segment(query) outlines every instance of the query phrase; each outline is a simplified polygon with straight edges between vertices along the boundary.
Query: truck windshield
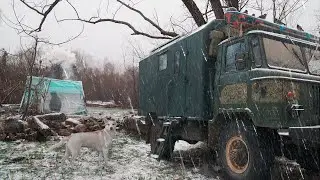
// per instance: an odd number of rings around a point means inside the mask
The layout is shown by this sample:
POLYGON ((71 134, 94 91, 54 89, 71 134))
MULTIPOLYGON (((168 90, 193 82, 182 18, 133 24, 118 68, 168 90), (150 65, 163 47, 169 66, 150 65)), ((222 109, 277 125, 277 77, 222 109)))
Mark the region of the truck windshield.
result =
POLYGON ((315 48, 307 48, 306 51, 306 57, 308 61, 308 66, 310 73, 318 75, 320 75, 320 47, 318 46, 315 48))
POLYGON ((267 38, 263 38, 263 41, 267 60, 269 65, 275 67, 285 68, 303 71, 306 71, 306 67, 303 58, 300 48, 296 45, 284 42, 271 39, 267 38))
POLYGON ((286 42, 267 38, 263 38, 263 41, 267 60, 269 65, 273 67, 280 68, 291 69, 293 70, 306 72, 308 68, 311 74, 320 75, 320 51, 319 47, 312 46, 299 43, 295 43, 294 41, 290 40, 286 42))

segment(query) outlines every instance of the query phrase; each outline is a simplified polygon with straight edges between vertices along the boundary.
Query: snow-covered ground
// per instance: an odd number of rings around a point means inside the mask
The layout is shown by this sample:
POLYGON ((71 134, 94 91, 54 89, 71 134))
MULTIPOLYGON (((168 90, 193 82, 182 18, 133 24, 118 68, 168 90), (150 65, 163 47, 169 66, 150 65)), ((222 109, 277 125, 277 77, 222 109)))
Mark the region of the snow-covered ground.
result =
POLYGON ((64 148, 58 149, 57 151, 47 152, 48 147, 57 142, 50 141, 45 143, 16 142, 8 143, 0 142, 0 148, 1 155, 0 162, 0 179, 75 179, 79 180, 84 179, 144 179, 210 179, 215 178, 206 176, 194 170, 199 166, 194 167, 186 165, 184 166, 179 162, 173 162, 161 161, 159 162, 155 159, 149 156, 149 146, 139 139, 131 137, 119 132, 114 140, 108 163, 104 164, 101 157, 97 153, 86 148, 83 148, 78 159, 72 163, 68 162, 62 163, 59 162, 62 158, 64 154, 64 148))
POLYGON ((105 102, 101 101, 86 101, 86 104, 90 105, 103 106, 110 106, 115 107, 116 105, 114 101, 112 100, 110 101, 105 102))
MULTIPOLYGON (((149 155, 150 149, 150 145, 138 137, 128 135, 123 132, 118 132, 113 142, 109 157, 107 164, 103 164, 102 157, 98 157, 98 153, 87 148, 83 148, 78 159, 72 162, 60 162, 64 154, 64 148, 57 149, 56 151, 47 152, 47 149, 58 141, 38 142, 27 142, 23 141, 9 142, 0 142, 0 179, 9 179, 18 180, 23 179, 27 180, 46 179, 60 179, 93 180, 97 179, 116 180, 127 180, 171 179, 177 180, 188 179, 213 180, 222 179, 219 173, 219 168, 212 159, 212 157, 205 156, 206 144, 201 142, 191 145, 183 141, 178 141, 175 146, 174 160, 170 162, 166 161, 158 161, 149 155)), ((97 118, 101 117, 110 116, 115 119, 121 119, 132 110, 122 109, 88 108, 89 113, 97 118)), ((275 167, 275 175, 273 179, 310 179, 299 173, 295 173, 289 165, 281 168, 275 167)), ((288 162, 284 159, 284 164, 288 162)))
MULTIPOLYGON (((162 161, 158 161, 149 155, 150 146, 138 137, 129 136, 122 132, 118 132, 113 142, 109 157, 108 163, 104 164, 101 157, 99 157, 98 153, 87 148, 83 148, 78 159, 71 163, 67 161, 63 163, 60 162, 64 154, 64 148, 57 149, 56 151, 47 152, 46 150, 58 141, 50 141, 41 143, 37 142, 26 142, 22 141, 10 142, 0 142, 0 179, 12 179, 16 180, 21 179, 75 179, 79 180, 86 179, 108 179, 112 180, 129 179, 174 179, 178 180, 183 179, 219 179, 216 174, 203 171, 203 163, 199 158, 190 156, 184 157, 185 161, 181 161, 178 157, 174 162, 162 161)), ((88 108, 90 113, 95 116, 111 116, 114 118, 120 118, 129 113, 130 110, 114 109, 92 108, 88 108)), ((179 149, 180 151, 194 147, 202 146, 200 142, 196 146, 192 146, 185 142, 181 141, 176 146, 176 156, 180 156, 179 149)))

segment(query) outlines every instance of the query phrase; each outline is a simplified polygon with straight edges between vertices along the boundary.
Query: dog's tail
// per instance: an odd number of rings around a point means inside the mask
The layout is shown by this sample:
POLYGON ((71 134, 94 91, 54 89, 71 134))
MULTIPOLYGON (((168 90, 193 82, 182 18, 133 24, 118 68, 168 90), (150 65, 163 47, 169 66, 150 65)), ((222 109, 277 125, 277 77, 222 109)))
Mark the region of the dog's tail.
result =
POLYGON ((47 151, 51 151, 64 145, 65 143, 66 145, 66 143, 69 139, 71 137, 64 137, 60 142, 50 147, 47 151))

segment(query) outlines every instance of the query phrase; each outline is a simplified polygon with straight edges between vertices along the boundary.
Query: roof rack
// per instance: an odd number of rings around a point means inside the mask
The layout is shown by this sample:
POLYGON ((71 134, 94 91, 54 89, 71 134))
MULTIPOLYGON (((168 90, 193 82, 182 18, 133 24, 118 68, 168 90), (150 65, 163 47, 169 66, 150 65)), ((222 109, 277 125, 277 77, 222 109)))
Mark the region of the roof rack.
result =
POLYGON ((263 19, 248 15, 248 14, 243 13, 236 11, 227 11, 225 14, 225 18, 226 22, 234 28, 238 29, 241 31, 248 31, 254 29, 258 29, 270 31, 288 35, 306 40, 314 42, 320 42, 320 38, 309 33, 302 31, 301 31, 286 27, 286 26, 270 22, 263 19))

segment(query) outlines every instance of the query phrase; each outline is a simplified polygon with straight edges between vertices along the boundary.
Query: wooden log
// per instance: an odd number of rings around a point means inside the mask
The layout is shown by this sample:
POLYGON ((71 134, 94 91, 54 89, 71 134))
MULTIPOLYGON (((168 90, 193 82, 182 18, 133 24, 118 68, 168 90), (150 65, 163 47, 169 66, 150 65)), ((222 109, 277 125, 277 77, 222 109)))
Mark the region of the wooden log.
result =
POLYGON ((69 125, 76 126, 82 123, 79 122, 81 121, 79 121, 76 119, 72 118, 68 118, 65 122, 66 125, 69 125))
POLYGON ((58 132, 59 135, 62 136, 70 136, 71 134, 71 132, 67 129, 60 129, 58 132))
MULTIPOLYGON (((62 128, 65 128, 62 123, 66 120, 66 115, 62 113, 49 113, 51 114, 38 115, 34 117, 36 117, 45 124, 50 127, 51 130, 57 131, 62 128)), ((53 134, 55 134, 54 132, 53 134)))
POLYGON ((67 118, 83 118, 88 117, 90 116, 78 115, 67 115, 67 118))
POLYGON ((66 115, 63 113, 49 113, 51 114, 37 115, 36 117, 45 121, 57 121, 62 122, 66 120, 66 115))
POLYGON ((52 130, 48 127, 50 126, 48 126, 42 122, 41 121, 37 116, 32 116, 34 117, 28 118, 28 123, 31 129, 33 129, 39 132, 42 136, 47 137, 53 135, 52 130))
POLYGON ((37 125, 38 129, 43 130, 50 129, 49 126, 48 126, 40 121, 40 120, 37 116, 33 116, 33 119, 34 121, 37 125))
MULTIPOLYGON (((140 116, 134 117, 136 116, 132 116, 130 117, 125 117, 123 121, 123 126, 122 128, 129 132, 133 132, 139 134, 139 135, 143 135, 147 134, 147 128, 146 124, 142 121, 140 116)), ((122 124, 121 122, 120 124, 122 124)))
POLYGON ((82 124, 77 125, 74 129, 74 130, 76 133, 80 132, 84 132, 88 131, 86 126, 82 124))
POLYGON ((38 132, 34 131, 31 131, 27 133, 25 137, 26 140, 31 141, 36 141, 38 137, 38 132))

